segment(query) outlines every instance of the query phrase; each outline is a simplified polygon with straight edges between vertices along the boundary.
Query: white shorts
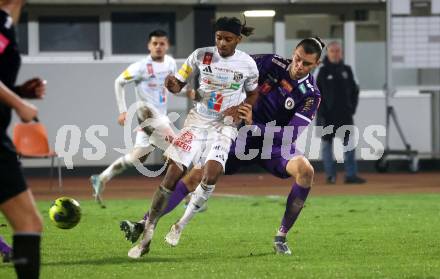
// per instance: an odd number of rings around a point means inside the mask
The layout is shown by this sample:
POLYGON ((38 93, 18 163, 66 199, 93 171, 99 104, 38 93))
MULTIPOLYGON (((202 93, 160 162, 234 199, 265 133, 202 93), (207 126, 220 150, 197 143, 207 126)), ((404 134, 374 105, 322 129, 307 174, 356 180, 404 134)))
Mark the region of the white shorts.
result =
POLYGON ((192 112, 191 111, 185 123, 185 126, 182 130, 176 137, 173 142, 166 151, 165 155, 174 161, 183 165, 188 168, 192 162, 195 167, 203 167, 207 161, 211 160, 219 162, 225 170, 225 164, 227 159, 231 144, 237 135, 237 129, 234 127, 223 125, 216 123, 215 126, 208 127, 207 124, 213 120, 207 120, 199 117, 192 112))

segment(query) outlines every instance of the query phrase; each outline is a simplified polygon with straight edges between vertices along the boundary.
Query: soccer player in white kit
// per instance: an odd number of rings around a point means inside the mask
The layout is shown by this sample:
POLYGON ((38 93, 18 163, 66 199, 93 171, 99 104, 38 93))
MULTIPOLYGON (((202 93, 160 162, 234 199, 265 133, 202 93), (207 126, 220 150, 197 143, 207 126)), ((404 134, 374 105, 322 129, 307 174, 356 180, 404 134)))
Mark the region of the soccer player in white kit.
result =
POLYGON ((138 258, 148 253, 155 227, 165 208, 178 180, 182 177, 191 163, 195 166, 205 166, 202 180, 194 192, 188 206, 197 208, 207 200, 214 190, 217 181, 224 169, 231 143, 237 136, 238 109, 255 103, 258 97, 257 85, 258 81, 258 71, 255 61, 247 54, 235 48, 241 40, 241 34, 247 36, 251 34, 253 29, 242 24, 239 19, 223 17, 217 20, 215 24, 215 36, 216 46, 197 49, 191 54, 178 72, 173 76, 166 77, 165 85, 171 93, 178 93, 183 88, 190 77, 196 76, 199 84, 198 93, 202 98, 189 113, 182 130, 164 154, 171 159, 165 177, 154 194, 142 240, 127 253, 130 258, 138 258))
POLYGON ((137 101, 142 104, 138 109, 138 116, 142 122, 148 119, 150 125, 142 130, 137 130, 134 149, 129 153, 119 158, 115 161, 99 175, 92 175, 90 179, 94 192, 95 199, 103 207, 102 193, 107 182, 115 176, 121 173, 133 165, 138 159, 141 164, 146 160, 149 154, 153 149, 152 144, 165 150, 167 146, 167 141, 170 142, 174 136, 168 117, 166 116, 167 108, 168 90, 164 87, 164 82, 167 76, 176 72, 177 68, 175 60, 170 56, 166 54, 169 47, 169 43, 167 33, 161 30, 155 30, 149 34, 148 49, 150 53, 147 57, 130 65, 115 81, 115 91, 119 111, 118 122, 121 126, 125 125, 127 114, 127 106, 125 100, 125 93, 124 86, 130 83, 135 83, 135 90, 137 101))

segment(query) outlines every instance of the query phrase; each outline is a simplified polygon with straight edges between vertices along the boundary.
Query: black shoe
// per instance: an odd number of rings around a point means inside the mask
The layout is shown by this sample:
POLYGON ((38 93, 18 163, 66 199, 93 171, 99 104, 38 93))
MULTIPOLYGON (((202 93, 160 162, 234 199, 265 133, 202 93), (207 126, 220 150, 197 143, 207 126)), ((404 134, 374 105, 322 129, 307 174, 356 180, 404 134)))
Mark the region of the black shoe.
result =
POLYGON ((124 232, 126 240, 130 241, 131 243, 135 243, 144 231, 144 226, 142 223, 132 222, 128 220, 125 220, 120 222, 120 230, 124 232))
POLYGON ((291 255, 291 251, 288 246, 287 242, 286 237, 282 236, 275 236, 273 246, 274 250, 276 254, 285 255, 291 255))
POLYGON ((334 176, 330 176, 326 178, 326 184, 335 184, 336 182, 336 177, 334 176))
POLYGON ((366 180, 358 176, 352 176, 350 177, 346 177, 345 179, 345 183, 348 184, 362 184, 366 183, 366 180))
POLYGON ((12 257, 11 252, 7 253, 0 252, 0 256, 3 258, 3 262, 6 263, 10 262, 12 257))

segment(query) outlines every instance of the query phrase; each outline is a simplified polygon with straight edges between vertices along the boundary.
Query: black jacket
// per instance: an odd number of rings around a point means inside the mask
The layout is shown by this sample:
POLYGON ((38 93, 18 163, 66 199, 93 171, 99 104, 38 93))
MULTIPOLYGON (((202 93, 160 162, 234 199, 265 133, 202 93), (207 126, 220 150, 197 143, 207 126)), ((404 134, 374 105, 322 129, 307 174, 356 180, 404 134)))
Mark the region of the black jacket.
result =
POLYGON ((359 89, 350 66, 344 64, 342 61, 337 64, 330 63, 327 57, 325 57, 322 68, 320 68, 316 79, 317 85, 321 93, 321 104, 318 111, 317 120, 317 124, 323 126, 334 125, 335 127, 334 132, 339 127, 345 125, 354 125, 353 118, 358 103, 359 89))

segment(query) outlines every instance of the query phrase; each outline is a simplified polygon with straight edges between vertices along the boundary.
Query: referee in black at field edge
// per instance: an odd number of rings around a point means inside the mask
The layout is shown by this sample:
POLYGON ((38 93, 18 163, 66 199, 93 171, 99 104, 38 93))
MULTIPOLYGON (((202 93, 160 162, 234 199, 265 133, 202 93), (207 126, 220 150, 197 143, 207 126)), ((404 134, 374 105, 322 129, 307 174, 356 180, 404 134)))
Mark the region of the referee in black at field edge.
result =
POLYGON ((0 0, 0 134, 0 209, 7 219, 14 230, 12 258, 18 278, 34 279, 39 277, 40 261, 40 235, 42 231, 42 220, 38 212, 31 192, 27 187, 16 152, 11 140, 7 134, 7 130, 11 119, 11 110, 14 110, 23 122, 29 122, 36 118, 38 112, 36 107, 21 98, 42 98, 45 91, 45 82, 38 78, 31 79, 19 86, 15 86, 17 76, 21 61, 15 36, 14 24, 18 22, 22 6, 24 5, 25 0, 0 0))

